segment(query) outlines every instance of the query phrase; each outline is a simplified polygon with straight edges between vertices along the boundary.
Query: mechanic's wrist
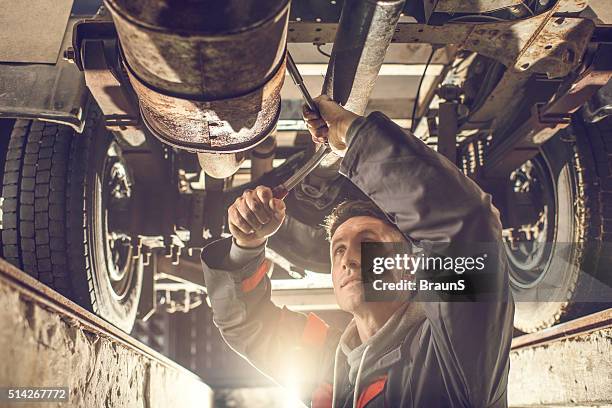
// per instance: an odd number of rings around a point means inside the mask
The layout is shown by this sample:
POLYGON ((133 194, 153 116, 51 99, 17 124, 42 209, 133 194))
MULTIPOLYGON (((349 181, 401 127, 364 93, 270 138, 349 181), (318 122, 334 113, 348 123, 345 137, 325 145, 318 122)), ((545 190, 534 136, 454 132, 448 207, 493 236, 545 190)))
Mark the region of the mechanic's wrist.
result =
POLYGON ((339 133, 341 138, 341 142, 347 147, 349 141, 348 136, 349 131, 354 121, 362 116, 352 113, 354 112, 347 111, 345 117, 343 117, 339 124, 339 133))
POLYGON ((234 243, 238 246, 242 248, 248 249, 252 249, 257 248, 265 244, 267 240, 266 238, 257 238, 246 240, 242 240, 235 237, 234 238, 234 243))
POLYGON ((359 116, 359 117, 352 121, 352 122, 347 131, 346 136, 346 142, 347 148, 351 145, 351 141, 358 132, 367 119, 363 116, 359 116))

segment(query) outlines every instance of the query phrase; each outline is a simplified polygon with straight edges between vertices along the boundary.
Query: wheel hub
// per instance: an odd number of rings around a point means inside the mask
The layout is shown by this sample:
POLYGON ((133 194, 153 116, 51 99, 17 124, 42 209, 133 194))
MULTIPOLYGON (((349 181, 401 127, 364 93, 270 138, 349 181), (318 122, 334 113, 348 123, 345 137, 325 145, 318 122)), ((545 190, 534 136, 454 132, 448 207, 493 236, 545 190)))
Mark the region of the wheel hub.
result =
POLYGON ((550 243, 553 239, 554 229, 555 202, 550 178, 542 160, 535 159, 526 162, 518 169, 512 173, 509 179, 509 197, 505 202, 514 204, 506 209, 510 223, 503 231, 503 241, 511 268, 511 278, 516 285, 527 288, 535 285, 542 279, 551 256, 551 247, 550 243))
POLYGON ((105 237, 105 252, 107 277, 115 296, 120 300, 128 294, 132 275, 132 239, 129 233, 130 229, 130 212, 132 197, 132 189, 133 183, 129 175, 128 169, 119 152, 119 149, 113 142, 106 153, 102 183, 102 209, 103 233, 105 237))

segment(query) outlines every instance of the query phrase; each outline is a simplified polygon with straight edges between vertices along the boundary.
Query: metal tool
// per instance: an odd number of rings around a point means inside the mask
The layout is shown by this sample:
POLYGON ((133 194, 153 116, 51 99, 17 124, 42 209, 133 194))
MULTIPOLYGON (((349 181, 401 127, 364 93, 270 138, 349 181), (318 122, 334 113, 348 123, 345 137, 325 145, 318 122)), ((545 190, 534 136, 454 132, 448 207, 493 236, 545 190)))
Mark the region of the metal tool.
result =
POLYGON ((319 165, 324 158, 332 151, 328 144, 320 147, 310 159, 288 179, 281 184, 273 188, 273 198, 284 199, 292 188, 293 188, 298 184, 319 165))
POLYGON ((299 89, 306 104, 308 108, 312 111, 319 113, 318 109, 304 83, 303 77, 301 75, 289 51, 287 51, 287 69, 294 83, 299 89))
MULTIPOLYGON (((328 143, 323 144, 310 159, 288 179, 283 183, 273 188, 273 198, 284 199, 292 188, 298 184, 319 165, 324 158, 332 151, 328 143)), ((300 91, 307 106, 310 110, 318 113, 318 109, 306 87, 296 65, 289 52, 287 52, 287 69, 293 81, 300 91)))

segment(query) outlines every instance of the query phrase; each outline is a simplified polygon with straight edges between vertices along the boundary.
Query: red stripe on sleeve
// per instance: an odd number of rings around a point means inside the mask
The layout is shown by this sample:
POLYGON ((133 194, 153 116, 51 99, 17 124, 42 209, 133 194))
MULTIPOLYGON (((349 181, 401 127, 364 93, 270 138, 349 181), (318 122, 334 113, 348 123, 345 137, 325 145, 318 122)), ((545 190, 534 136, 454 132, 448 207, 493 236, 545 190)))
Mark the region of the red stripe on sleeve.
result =
POLYGON ((359 408, 363 408, 378 395, 382 392, 386 384, 387 376, 384 376, 369 385, 361 394, 358 400, 357 407, 359 408))
POLYGON ((309 313, 307 319, 306 324, 303 331, 302 337, 302 341, 304 345, 309 346, 319 347, 323 346, 327 337, 327 334, 329 327, 323 320, 313 313, 309 313))
POLYGON ((251 291, 255 289, 269 270, 271 263, 268 259, 265 259, 253 275, 245 279, 241 283, 241 288, 242 292, 246 293, 251 291))

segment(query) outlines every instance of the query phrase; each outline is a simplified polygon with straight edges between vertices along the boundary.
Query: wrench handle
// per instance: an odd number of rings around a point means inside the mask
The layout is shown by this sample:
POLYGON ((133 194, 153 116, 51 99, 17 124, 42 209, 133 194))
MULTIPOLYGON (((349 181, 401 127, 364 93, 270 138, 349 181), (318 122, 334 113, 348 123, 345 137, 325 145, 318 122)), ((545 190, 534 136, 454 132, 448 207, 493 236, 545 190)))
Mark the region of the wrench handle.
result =
POLYGON ((279 199, 283 200, 288 194, 289 191, 287 189, 283 184, 280 184, 272 189, 273 195, 273 197, 279 199))

